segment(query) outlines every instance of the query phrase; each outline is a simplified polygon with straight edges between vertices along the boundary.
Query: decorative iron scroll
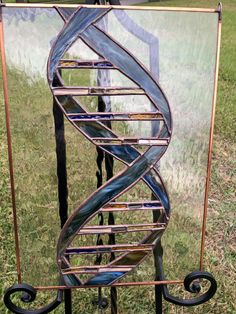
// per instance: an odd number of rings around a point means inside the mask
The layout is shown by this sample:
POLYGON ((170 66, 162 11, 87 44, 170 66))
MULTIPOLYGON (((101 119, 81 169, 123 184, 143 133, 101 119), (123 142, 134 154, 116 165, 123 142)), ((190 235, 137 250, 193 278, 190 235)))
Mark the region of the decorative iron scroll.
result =
POLYGON ((14 304, 11 299, 11 296, 17 293, 22 292, 21 301, 27 304, 31 304, 35 300, 37 295, 37 291, 31 286, 27 284, 16 284, 6 290, 4 297, 4 302, 8 309, 12 312, 18 314, 46 314, 52 311, 60 305, 62 301, 63 291, 64 290, 58 290, 56 298, 49 304, 39 309, 35 310, 28 310, 20 307, 14 304))
POLYGON ((51 50, 48 62, 48 81, 54 97, 65 115, 75 128, 79 130, 94 144, 124 163, 127 167, 119 174, 111 179, 94 193, 78 208, 71 215, 62 229, 59 239, 57 249, 58 264, 66 285, 71 286, 87 285, 92 286, 102 286, 112 284, 134 269, 138 265, 150 254, 163 233, 169 220, 170 208, 168 196, 160 175, 155 165, 165 152, 170 142, 172 127, 171 114, 167 98, 158 83, 137 59, 124 47, 98 26, 98 21, 108 13, 110 9, 97 9, 79 8, 69 19, 55 41, 51 50), (150 112, 131 113, 119 112, 87 112, 75 97, 80 96, 99 96, 103 95, 146 95, 152 103, 152 108, 150 112), (76 87, 65 86, 59 70, 63 69, 116 69, 138 86, 110 87, 105 86, 91 87, 76 86, 76 87), (128 211, 157 210, 161 212, 159 220, 153 223, 99 226, 89 226, 88 224, 95 214, 102 212, 128 211), (150 231, 149 235, 144 237, 140 243, 134 244, 122 244, 82 247, 70 247, 75 237, 94 234, 101 234, 139 232, 150 231), (159 124, 158 132, 155 136, 145 137, 121 138, 110 128, 101 122, 108 121, 129 121, 148 121, 159 124), (121 256, 104 266, 71 266, 68 257, 72 255, 105 253, 124 252, 121 256), (148 186, 156 199, 149 202, 131 203, 114 202, 117 198, 136 184, 139 180, 143 180, 148 186), (66 60, 62 58, 71 45, 79 38, 89 47, 100 56, 100 60, 66 60), (90 275, 89 279, 84 282, 79 278, 80 273, 90 275), (53 86, 55 75, 60 82, 61 86, 53 86), (138 150, 145 147, 144 153, 138 150))

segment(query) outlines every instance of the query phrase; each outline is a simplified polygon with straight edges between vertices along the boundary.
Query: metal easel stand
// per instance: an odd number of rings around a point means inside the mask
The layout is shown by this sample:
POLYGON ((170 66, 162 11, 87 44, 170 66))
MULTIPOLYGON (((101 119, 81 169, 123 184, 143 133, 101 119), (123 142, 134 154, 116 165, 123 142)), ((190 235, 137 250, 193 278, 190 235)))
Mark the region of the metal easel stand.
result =
MULTIPOLYGON (((204 293, 191 299, 181 299, 170 294, 167 285, 155 285, 156 314, 162 314, 163 312, 162 302, 163 296, 166 301, 179 306, 187 306, 187 307, 200 305, 210 300, 214 295, 217 289, 217 284, 213 276, 209 272, 201 271, 195 271, 185 276, 184 283, 185 290, 191 293, 197 294, 201 289, 199 282, 203 279, 207 280, 210 284, 208 290, 204 293)), ((12 312, 18 314, 46 314, 54 310, 61 304, 63 295, 63 290, 58 290, 55 300, 45 307, 35 310, 27 310, 17 306, 11 301, 11 296, 18 292, 22 292, 21 302, 30 303, 35 300, 37 292, 32 286, 25 284, 15 284, 7 290, 4 296, 4 302, 7 308, 12 312)), ((156 279, 162 281, 166 280, 163 269, 162 256, 163 251, 160 243, 156 247, 155 256, 156 268, 158 275, 156 279)), ((65 301, 65 314, 72 313, 72 308, 70 300, 65 301)), ((99 303, 97 304, 101 310, 108 306, 107 300, 101 297, 99 303)))
MULTIPOLYGON (((208 301, 213 297, 216 292, 217 288, 217 283, 212 274, 208 272, 204 271, 194 271, 187 275, 184 280, 184 286, 185 290, 198 296, 195 297, 190 299, 182 299, 175 296, 171 295, 168 289, 167 285, 155 285, 155 294, 156 314, 163 314, 163 298, 168 302, 180 306, 187 306, 185 307, 196 306, 202 304, 208 301), (210 284, 208 290, 199 296, 197 295, 201 290, 201 285, 200 283, 202 279, 207 280, 210 284)), ((163 263, 163 249, 160 241, 156 247, 154 251, 154 256, 156 272, 156 281, 167 281, 164 274, 163 263)))

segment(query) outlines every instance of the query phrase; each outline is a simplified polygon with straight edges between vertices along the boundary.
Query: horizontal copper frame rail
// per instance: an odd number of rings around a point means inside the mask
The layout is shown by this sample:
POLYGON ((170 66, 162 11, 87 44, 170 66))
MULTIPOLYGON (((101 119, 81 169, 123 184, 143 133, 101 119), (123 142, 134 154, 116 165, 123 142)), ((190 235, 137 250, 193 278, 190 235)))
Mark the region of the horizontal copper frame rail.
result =
MULTIPOLYGON (((213 134, 215 114, 216 99, 218 78, 219 66, 220 45, 221 33, 221 6, 218 7, 218 9, 202 8, 171 7, 154 7, 122 6, 100 5, 99 8, 107 8, 131 10, 142 10, 163 11, 186 12, 196 12, 217 13, 219 14, 216 59, 214 86, 213 104, 211 121, 209 146, 208 161, 206 181, 206 190, 204 204, 203 224, 202 229, 201 251, 200 264, 200 269, 203 270, 203 261, 206 225, 206 221, 208 202, 207 198, 209 190, 210 180, 210 171, 212 151, 213 141, 213 134)), ((5 3, 0 5, 3 7, 21 7, 25 8, 29 7, 36 8, 53 8, 57 7, 70 8, 84 7, 93 8, 97 8, 97 5, 85 5, 55 4, 26 4, 5 3)), ((152 281, 132 282, 116 283, 109 286, 102 286, 103 287, 109 287, 113 286, 118 287, 132 286, 153 285, 178 284, 182 284, 184 280, 166 280, 164 281, 152 281)), ((53 285, 55 286, 33 286, 37 290, 46 290, 65 289, 96 288, 101 286, 78 286, 74 287, 60 286, 53 285)), ((0 18, 1 30, 1 56, 3 61, 3 53, 2 51, 4 47, 2 23, 0 18)), ((18 281, 21 282, 21 273, 19 268, 18 271, 18 281)), ((4 66, 6 70, 5 57, 4 55, 4 61, 2 63, 3 73, 4 71, 4 66)), ((19 266, 20 262, 19 255, 19 251, 17 254, 17 265, 19 266)), ((7 78, 3 76, 3 84, 7 84, 7 78)), ((18 234, 14 236, 18 239, 18 234)), ((11 145, 11 139, 10 141, 10 147, 11 145)))
MULTIPOLYGON (((99 5, 99 8, 105 8, 129 10, 139 10, 166 11, 172 11, 193 12, 201 12, 216 13, 220 11, 218 9, 206 8, 199 8, 177 7, 166 7, 140 6, 131 6, 103 5, 99 5)), ((55 7, 70 8, 87 7, 85 8, 97 8, 97 5, 93 5, 77 4, 79 5, 71 4, 45 4, 47 3, 42 4, 38 3, 32 4, 16 3, 18 4, 12 3, 4 3, 4 6, 9 7, 21 7, 28 8, 26 7, 38 8, 51 8, 55 7)))
POLYGON ((96 288, 101 287, 105 288, 116 287, 135 286, 139 286, 156 285, 183 284, 183 280, 167 280, 163 281, 152 281, 132 282, 128 282, 116 283, 109 285, 87 285, 71 287, 63 286, 35 286, 33 287, 37 290, 46 290, 71 289, 77 289, 96 288))

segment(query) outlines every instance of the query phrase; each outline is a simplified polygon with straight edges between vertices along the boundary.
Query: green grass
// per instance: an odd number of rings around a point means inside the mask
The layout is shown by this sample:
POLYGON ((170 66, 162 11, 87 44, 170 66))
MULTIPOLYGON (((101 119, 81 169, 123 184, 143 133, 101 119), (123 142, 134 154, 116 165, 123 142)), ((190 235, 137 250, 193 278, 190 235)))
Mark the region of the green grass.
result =
MULTIPOLYGON (((24 257, 23 272, 29 262, 33 271, 28 278, 25 273, 25 280, 32 278, 36 281, 43 279, 47 283, 47 274, 53 275, 56 282, 56 269, 54 263, 54 243, 58 229, 53 224, 57 220, 56 205, 56 181, 54 163, 55 159, 52 123, 52 119, 47 107, 50 103, 50 94, 43 81, 39 81, 33 88, 36 104, 29 103, 33 87, 25 84, 26 80, 18 73, 9 71, 9 88, 16 91, 11 94, 10 102, 16 106, 26 105, 13 118, 12 122, 20 133, 13 130, 13 135, 17 139, 14 152, 18 169, 16 173, 16 183, 17 193, 21 196, 19 217, 24 214, 24 220, 19 222, 22 229, 22 249, 32 253, 24 257), (28 186, 23 185, 28 171, 34 171, 35 175, 28 186), (43 260, 36 259, 39 255, 44 255, 44 274, 37 272, 43 260), (28 128, 21 128, 21 118, 29 122, 28 128), (41 115, 37 118, 37 112, 33 110, 42 104, 40 109, 41 115), (51 233, 46 233, 47 225, 51 226, 51 233), (52 194, 48 197, 47 189, 51 189, 52 194), (41 190, 39 197, 35 186, 41 190), (40 229, 35 230, 34 225, 40 225, 40 229), (29 146, 24 146, 26 139, 29 146), (36 118, 32 119, 32 112, 36 118), (45 242, 50 245, 45 246, 45 242), (40 180, 40 186, 37 185, 40 180)), ((209 199, 209 212, 206 239, 206 251, 205 268, 213 273, 217 280, 219 286, 216 296, 209 302, 199 307, 187 309, 165 304, 165 313, 223 313, 236 314, 235 291, 234 287, 236 279, 235 270, 236 260, 235 239, 236 235, 235 226, 235 159, 236 145, 234 141, 235 136, 236 96, 236 1, 223 1, 223 28, 218 97, 216 115, 215 136, 212 167, 211 189, 209 199)), ((8 165, 6 157, 7 148, 5 138, 4 115, 2 104, 0 110, 0 143, 1 147, 0 162, 1 179, 0 184, 0 229, 1 251, 0 260, 1 282, 0 288, 2 295, 6 288, 16 281, 14 246, 12 230, 12 220, 11 205, 9 193, 8 165)), ((95 164, 90 164, 91 157, 89 149, 95 157, 95 150, 80 136, 67 126, 67 142, 69 161, 69 172, 68 177, 73 177, 69 184, 70 192, 69 201, 72 208, 76 201, 81 201, 93 191, 96 184, 94 174, 96 169, 95 164), (88 170, 91 180, 81 180, 85 175, 88 170), (78 150, 80 156, 84 155, 83 160, 78 160, 78 150), (76 182, 80 182, 80 190, 77 189, 76 182), (78 149, 74 151, 75 144, 78 149)), ((154 312, 154 292, 151 287, 143 288, 127 288, 118 290, 120 306, 119 313, 137 313, 144 314, 154 312)), ((74 293, 75 303, 74 313, 96 313, 91 304, 91 298, 96 292, 82 292, 74 293)), ((182 232, 177 246, 170 257, 170 262, 175 266, 174 262, 186 252, 185 244, 189 244, 191 231, 194 225, 187 220, 184 225, 186 232, 182 232)), ((174 0, 170 1, 153 2, 152 5, 172 6, 209 7, 216 7, 217 2, 207 0, 193 1, 174 0)), ((151 259, 135 273, 136 279, 152 275, 152 261, 151 259)), ((180 260, 179 268, 184 274, 186 269, 194 262, 194 256, 187 255, 180 260)), ((169 231, 169 245, 179 222, 183 227, 183 222, 180 217, 175 217, 175 222, 169 231)), ((37 298, 42 302, 47 302, 50 295, 43 293, 37 298)), ((8 313, 3 306, 0 301, 0 313, 8 313)), ((178 295, 180 287, 175 287, 173 292, 178 295)), ((63 309, 59 308, 54 313, 63 313, 63 309)), ((136 197, 137 191, 133 191, 131 196, 136 197)), ((141 187, 139 192, 145 194, 145 190, 141 187)), ((192 237, 193 246, 196 238, 192 237)))
MULTIPOLYGON (((223 7, 222 30, 222 39, 220 63, 219 84, 217 102, 215 133, 220 135, 220 137, 232 141, 235 139, 236 132, 234 127, 236 114, 236 108, 235 104, 236 100, 236 73, 233 66, 236 62, 236 1, 223 1, 222 2, 223 7)), ((172 0, 170 1, 166 0, 157 3, 152 1, 151 5, 164 6, 201 7, 208 7, 212 8, 217 7, 217 1, 207 1, 203 0, 195 1, 172 0)), ((149 5, 151 4, 146 3, 143 5, 149 5)))

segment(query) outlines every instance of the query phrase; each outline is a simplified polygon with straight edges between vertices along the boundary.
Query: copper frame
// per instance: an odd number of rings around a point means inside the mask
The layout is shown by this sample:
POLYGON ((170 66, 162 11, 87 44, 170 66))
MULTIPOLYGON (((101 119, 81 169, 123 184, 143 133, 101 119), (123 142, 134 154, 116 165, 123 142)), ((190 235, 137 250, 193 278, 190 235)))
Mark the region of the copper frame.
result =
POLYGON ((22 278, 21 273, 20 253, 19 240, 17 217, 16 199, 15 192, 14 169, 13 162, 12 147, 11 136, 10 119, 9 104, 8 87, 7 76, 6 63, 4 43, 4 36, 2 16, 2 9, 0 5, 0 48, 1 58, 2 72, 3 86, 5 106, 6 127, 7 135, 8 156, 9 166, 9 172, 11 191, 12 206, 13 218, 14 233, 15 237, 16 255, 17 275, 18 279, 18 283, 21 283, 22 278))
MULTIPOLYGON (((155 286, 168 285, 183 284, 184 281, 182 280, 162 280, 158 281, 145 281, 137 282, 125 282, 115 283, 107 287, 120 287, 139 286, 147 286, 151 285, 155 286)), ((62 286, 58 285, 60 286, 35 286, 34 288, 39 291, 45 290, 49 290, 68 289, 81 289, 98 288, 101 286, 100 285, 78 286, 74 287, 62 286)))
MULTIPOLYGON (((213 9, 184 8, 152 7, 148 7, 142 8, 138 7, 114 6, 110 6, 108 8, 132 10, 147 10, 170 11, 197 12, 219 13, 218 34, 217 42, 216 61, 215 73, 214 90, 210 134, 209 147, 207 171, 205 190, 204 210, 203 217, 200 262, 200 269, 203 270, 204 248, 205 241, 206 221, 208 202, 208 196, 210 180, 210 170, 212 153, 213 139, 213 134, 215 113, 217 86, 217 82, 219 67, 220 41, 221 35, 221 8, 213 9)), ((20 252, 18 234, 17 218, 15 198, 14 175, 11 141, 10 119, 9 110, 8 86, 7 81, 5 56, 4 47, 4 39, 2 19, 0 15, 0 40, 1 56, 3 80, 4 94, 5 102, 6 124, 8 148, 9 169, 11 188, 11 192, 13 212, 13 220, 15 233, 16 253, 17 266, 18 282, 21 283, 20 258, 20 252)), ((163 281, 136 282, 124 283, 115 283, 111 285, 117 287, 121 286, 142 285, 181 284, 184 281, 178 280, 169 280, 163 281)), ((10 4, 3 4, 7 7, 43 7, 47 8, 52 7, 59 7, 54 5, 46 4, 10 4)), ((46 287, 34 287, 39 290, 69 289, 65 286, 52 286, 46 287)), ((59 5, 61 7, 75 8, 79 6, 71 5, 59 5)), ((95 7, 97 6, 85 5, 83 7, 95 7)), ((78 288, 86 288, 86 286, 82 287, 75 287, 78 288)), ((99 6, 106 8, 109 6, 99 6)), ((93 286, 89 286, 91 289, 93 286)))
POLYGON ((201 245, 200 262, 200 270, 203 270, 204 250, 205 243, 206 227, 206 223, 208 207, 208 199, 210 183, 211 169, 211 163, 213 147, 213 137, 214 127, 215 117, 216 105, 217 97, 218 77, 219 71, 220 49, 221 40, 222 18, 222 7, 221 3, 218 5, 219 15, 218 29, 216 56, 215 74, 214 85, 214 90, 212 104, 212 113, 211 118, 210 135, 209 142, 208 157, 208 161, 206 179, 205 187, 204 210, 203 214, 202 231, 201 245))
MULTIPOLYGON (((136 10, 142 10, 163 11, 172 11, 193 12, 200 12, 215 13, 219 13, 219 6, 215 9, 209 8, 200 8, 178 7, 159 7, 147 6, 143 7, 137 6, 106 5, 99 5, 99 8, 115 9, 136 10)), ((93 8, 97 8, 97 5, 75 4, 59 4, 35 3, 26 4, 24 3, 4 3, 4 6, 9 7, 26 7, 38 8, 36 7, 43 8, 53 8, 51 7, 58 8, 76 8, 80 7, 93 8)))

